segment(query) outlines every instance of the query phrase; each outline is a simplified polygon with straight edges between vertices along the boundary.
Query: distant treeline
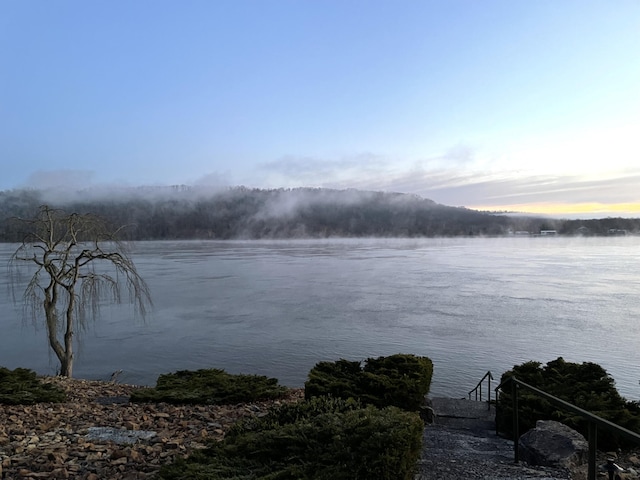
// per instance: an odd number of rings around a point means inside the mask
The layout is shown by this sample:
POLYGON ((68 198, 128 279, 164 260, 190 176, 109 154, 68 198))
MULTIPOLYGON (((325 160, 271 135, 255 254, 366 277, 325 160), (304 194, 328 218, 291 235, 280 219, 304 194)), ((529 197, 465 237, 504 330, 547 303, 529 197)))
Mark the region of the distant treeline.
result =
POLYGON ((77 194, 61 196, 33 190, 14 190, 0 192, 0 242, 21 241, 22 235, 20 223, 11 221, 12 217, 30 218, 43 203, 69 212, 98 214, 116 225, 127 225, 126 234, 128 240, 183 239, 256 239, 349 237, 424 237, 447 236, 494 236, 516 234, 537 234, 543 230, 554 230, 560 235, 603 235, 640 232, 640 219, 612 218, 585 220, 559 220, 484 212, 442 205, 416 195, 395 193, 307 188, 285 189, 253 189, 237 187, 212 192, 188 187, 116 189, 110 192, 77 194))

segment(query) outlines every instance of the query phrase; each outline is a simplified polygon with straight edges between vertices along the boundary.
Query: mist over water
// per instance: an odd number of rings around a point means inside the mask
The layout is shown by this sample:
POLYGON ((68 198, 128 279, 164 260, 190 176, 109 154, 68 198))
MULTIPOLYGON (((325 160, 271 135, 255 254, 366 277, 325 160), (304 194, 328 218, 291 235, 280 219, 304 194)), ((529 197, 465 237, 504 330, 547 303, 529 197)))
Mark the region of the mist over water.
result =
MULTIPOLYGON (((640 237, 609 238, 377 239, 274 241, 230 241, 134 242, 132 258, 150 287, 155 305, 146 322, 135 318, 131 306, 105 306, 100 319, 81 334, 82 344, 76 358, 75 376, 107 380, 113 371, 123 369, 122 383, 154 384, 158 374, 177 370, 216 367, 235 373, 254 373, 276 377, 285 385, 302 386, 310 369, 320 360, 357 359, 400 353, 426 355, 434 361, 433 395, 464 396, 489 369, 497 378, 512 366, 532 359, 544 363, 561 356, 572 362, 596 362, 612 375, 620 392, 629 399, 639 399, 640 327, 640 237)), ((44 329, 23 321, 20 306, 14 306, 8 287, 8 276, 0 276, 0 327, 0 366, 31 368, 43 374, 54 374, 57 364, 49 354, 44 329)), ((15 245, 0 245, 0 261, 5 265, 15 245)))

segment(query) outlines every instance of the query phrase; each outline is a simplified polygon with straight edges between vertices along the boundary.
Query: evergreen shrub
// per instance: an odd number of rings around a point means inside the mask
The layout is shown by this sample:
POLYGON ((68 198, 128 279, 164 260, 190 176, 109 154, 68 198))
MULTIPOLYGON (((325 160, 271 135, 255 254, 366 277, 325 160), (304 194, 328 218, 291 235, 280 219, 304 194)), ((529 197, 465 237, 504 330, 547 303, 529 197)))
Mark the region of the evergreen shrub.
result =
POLYGON ((245 420, 233 427, 224 440, 171 465, 163 467, 159 473, 159 478, 166 480, 199 479, 222 480, 341 480, 366 479, 389 480, 410 480, 421 451, 423 424, 418 414, 393 407, 378 409, 372 406, 362 407, 357 401, 325 397, 318 397, 308 401, 278 407, 264 417, 245 420))
MULTIPOLYGON (((502 382, 511 376, 614 423, 640 434, 640 403, 624 400, 615 387, 615 382, 600 365, 591 362, 577 363, 567 362, 560 357, 543 366, 538 362, 530 361, 516 366, 502 375, 502 382)), ((521 434, 535 427, 536 420, 556 420, 580 432, 586 437, 588 433, 588 425, 585 419, 573 413, 556 406, 539 396, 524 389, 518 389, 519 429, 521 434)), ((509 435, 513 434, 512 413, 512 397, 509 387, 500 393, 496 418, 500 432, 509 435)), ((598 447, 614 449, 620 446, 627 446, 626 442, 607 431, 598 429, 598 447)))
POLYGON ((341 359, 335 362, 320 362, 311 370, 305 383, 305 399, 327 395, 342 398, 354 398, 364 403, 379 407, 394 406, 407 410, 414 411, 419 409, 429 391, 433 372, 433 364, 429 358, 406 354, 398 354, 389 356, 367 359, 363 369, 360 362, 341 359))
POLYGON ((179 371, 174 373, 159 375, 155 388, 144 388, 134 391, 131 396, 131 402, 164 402, 174 404, 231 404, 280 398, 287 392, 288 388, 278 385, 278 379, 263 376, 242 374, 238 375, 229 374, 222 369, 203 369, 195 371, 179 371))
POLYGON ((63 402, 67 399, 64 391, 55 385, 43 383, 34 371, 23 368, 18 368, 11 370, 4 367, 0 367, 0 404, 11 405, 29 405, 37 403, 50 402, 63 402))

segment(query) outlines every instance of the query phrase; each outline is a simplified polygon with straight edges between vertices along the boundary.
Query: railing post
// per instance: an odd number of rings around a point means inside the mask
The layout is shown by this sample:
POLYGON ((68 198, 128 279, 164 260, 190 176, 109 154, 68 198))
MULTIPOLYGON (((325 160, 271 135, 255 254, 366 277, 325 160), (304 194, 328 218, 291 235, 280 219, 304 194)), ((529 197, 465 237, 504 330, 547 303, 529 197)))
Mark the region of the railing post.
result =
MULTIPOLYGON (((491 372, 487 370, 487 372, 478 383, 475 388, 468 392, 468 399, 471 400, 471 394, 475 392, 475 401, 483 401, 483 383, 485 379, 487 379, 488 385, 488 394, 487 392, 488 400, 489 405, 491 400, 491 381, 493 378, 491 372)), ((489 408, 490 409, 490 404, 489 408)))
POLYGON ((588 457, 588 480, 596 480, 596 464, 597 442, 597 424, 592 421, 588 421, 588 442, 589 446, 588 457))
POLYGON ((512 397, 513 419, 514 450, 514 462, 517 463, 519 462, 519 426, 518 403, 518 386, 516 382, 512 379, 512 397))
POLYGON ((499 434, 499 424, 500 412, 501 414, 500 408, 499 395, 497 390, 496 389, 495 396, 496 400, 495 405, 495 417, 494 417, 496 436, 500 435, 499 434))

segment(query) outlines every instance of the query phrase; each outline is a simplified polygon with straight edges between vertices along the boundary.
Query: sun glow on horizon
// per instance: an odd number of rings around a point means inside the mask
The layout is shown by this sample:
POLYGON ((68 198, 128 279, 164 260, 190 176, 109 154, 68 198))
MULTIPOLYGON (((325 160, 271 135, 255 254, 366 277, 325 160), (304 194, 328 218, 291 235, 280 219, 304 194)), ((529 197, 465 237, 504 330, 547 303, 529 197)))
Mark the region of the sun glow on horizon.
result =
POLYGON ((573 204, 565 203, 547 203, 525 204, 495 205, 488 206, 478 205, 469 206, 468 208, 481 211, 501 211, 517 213, 570 218, 601 218, 614 216, 625 217, 640 217, 640 203, 615 203, 607 204, 595 202, 586 202, 573 204))

